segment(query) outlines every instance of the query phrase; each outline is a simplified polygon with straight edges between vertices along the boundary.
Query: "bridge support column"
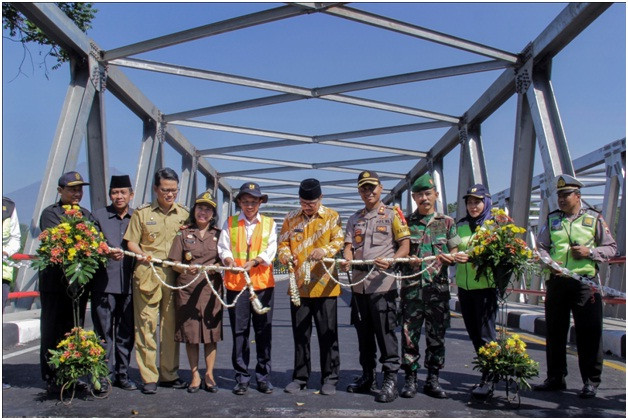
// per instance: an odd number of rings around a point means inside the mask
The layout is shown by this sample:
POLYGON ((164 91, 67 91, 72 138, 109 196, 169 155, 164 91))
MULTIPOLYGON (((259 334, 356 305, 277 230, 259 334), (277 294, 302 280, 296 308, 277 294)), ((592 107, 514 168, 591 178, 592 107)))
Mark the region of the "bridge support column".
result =
POLYGON ((456 215, 458 220, 466 214, 466 209, 463 197, 470 186, 480 183, 489 188, 485 160, 482 143, 480 126, 469 127, 465 124, 460 130, 460 157, 456 215))

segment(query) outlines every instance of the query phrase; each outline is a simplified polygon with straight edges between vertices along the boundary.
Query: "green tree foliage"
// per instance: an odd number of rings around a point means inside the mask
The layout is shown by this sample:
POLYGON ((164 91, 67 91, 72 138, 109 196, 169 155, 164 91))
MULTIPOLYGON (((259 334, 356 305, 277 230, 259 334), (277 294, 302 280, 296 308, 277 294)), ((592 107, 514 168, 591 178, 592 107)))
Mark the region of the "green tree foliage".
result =
MULTIPOLYGON (((26 47, 26 43, 35 43, 44 46, 49 46, 50 48, 45 55, 42 63, 45 67, 47 57, 50 56, 56 58, 56 64, 51 68, 54 70, 58 68, 70 58, 68 53, 60 48, 58 44, 47 36, 43 31, 30 21, 10 3, 2 2, 2 10, 3 28, 8 31, 11 40, 22 43, 26 52, 28 51, 26 47)), ((54 3, 84 32, 91 28, 91 23, 97 11, 91 3, 65 2, 54 3)))

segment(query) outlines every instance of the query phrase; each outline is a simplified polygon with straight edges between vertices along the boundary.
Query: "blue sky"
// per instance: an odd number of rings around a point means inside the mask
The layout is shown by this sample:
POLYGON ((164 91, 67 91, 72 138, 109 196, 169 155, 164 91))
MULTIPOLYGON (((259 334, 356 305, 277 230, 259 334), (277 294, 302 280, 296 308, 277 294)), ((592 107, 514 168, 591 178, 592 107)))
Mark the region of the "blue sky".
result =
MULTIPOLYGON (((314 14, 271 23, 138 55, 141 58, 308 87, 314 87, 486 60, 479 56, 321 14, 314 14)), ((626 26, 625 3, 614 4, 554 59, 552 80, 573 159, 626 135, 626 26)), ((39 48, 29 45, 30 54, 21 66, 24 74, 16 75, 25 52, 20 45, 3 38, 2 185, 4 195, 42 179, 69 80, 68 64, 44 76, 39 48)), ((565 3, 454 3, 356 3, 348 5, 516 53, 520 52, 565 7, 565 3)), ((98 12, 89 35, 105 50, 169 33, 273 7, 280 4, 256 3, 191 4, 95 3, 98 12)), ((310 135, 321 135, 365 128, 420 122, 417 118, 321 101, 312 100, 211 116, 207 121, 310 135)), ((123 69, 132 81, 165 113, 169 113, 269 95, 269 91, 123 69)), ((359 96, 460 116, 502 71, 355 92, 359 96)), ((482 129, 491 192, 509 188, 514 132, 515 102, 512 98, 483 124, 482 129)), ((106 95, 107 135, 110 165, 135 177, 143 124, 110 94, 106 95)), ((254 137, 178 127, 199 149, 260 141, 254 137)), ((386 140, 392 146, 426 150, 446 132, 442 129, 395 135, 386 140)), ((342 148, 335 157, 324 151, 293 147, 294 161, 327 161, 350 158, 342 148)), ((448 201, 454 201, 458 175, 458 152, 445 159, 445 179, 448 201)), ((391 170, 404 173, 415 164, 414 160, 391 164, 391 170)), ((219 171, 233 170, 239 164, 227 161, 211 161, 219 171)), ((179 159, 173 152, 167 152, 167 164, 179 171, 179 159)), ((319 175, 320 180, 346 178, 354 175, 331 173, 319 175)), ((301 170, 284 176, 301 179, 309 176, 301 170)), ((273 149, 259 152, 261 156, 274 157, 273 149)), ((542 171, 537 153, 535 174, 542 171)))

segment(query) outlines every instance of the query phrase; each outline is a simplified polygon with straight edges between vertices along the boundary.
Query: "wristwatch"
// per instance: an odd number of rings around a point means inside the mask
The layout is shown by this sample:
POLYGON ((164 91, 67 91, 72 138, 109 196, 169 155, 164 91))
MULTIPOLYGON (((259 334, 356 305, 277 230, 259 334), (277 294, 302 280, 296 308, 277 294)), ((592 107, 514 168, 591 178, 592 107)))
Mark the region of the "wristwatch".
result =
POLYGON ((593 248, 589 248, 589 258, 592 259, 593 259, 593 248))
POLYGON ((259 260, 255 259, 254 260, 254 267, 256 267, 260 264, 259 260))

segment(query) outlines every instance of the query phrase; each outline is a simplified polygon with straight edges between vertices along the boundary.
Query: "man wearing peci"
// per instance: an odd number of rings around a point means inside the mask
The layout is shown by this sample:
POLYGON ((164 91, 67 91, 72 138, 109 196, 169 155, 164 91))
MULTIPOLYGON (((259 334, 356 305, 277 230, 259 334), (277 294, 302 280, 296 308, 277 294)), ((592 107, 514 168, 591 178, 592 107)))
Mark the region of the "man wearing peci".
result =
POLYGON ((127 248, 124 236, 134 211, 129 204, 134 195, 129 175, 113 175, 110 182, 109 191, 110 205, 94 211, 93 215, 110 248, 108 255, 109 259, 106 267, 98 270, 93 280, 91 303, 91 312, 95 332, 105 341, 106 357, 110 372, 110 378, 114 385, 126 390, 136 390, 137 386, 129 377, 128 373, 131 354, 134 343, 134 331, 132 289, 133 257, 125 256, 122 250, 127 248))

